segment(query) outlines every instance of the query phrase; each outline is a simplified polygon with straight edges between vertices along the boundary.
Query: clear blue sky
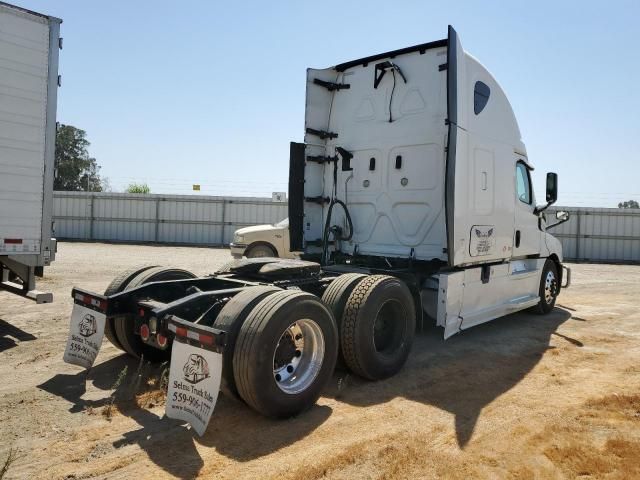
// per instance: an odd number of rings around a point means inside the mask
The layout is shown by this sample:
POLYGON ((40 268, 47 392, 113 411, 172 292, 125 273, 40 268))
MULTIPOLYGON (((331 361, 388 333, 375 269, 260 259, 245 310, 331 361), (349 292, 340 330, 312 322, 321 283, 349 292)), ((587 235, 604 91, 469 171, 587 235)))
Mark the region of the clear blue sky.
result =
POLYGON ((155 193, 190 193, 191 183, 201 183, 205 194, 266 194, 287 188, 289 140, 302 140, 306 67, 328 67, 340 62, 445 37, 448 23, 456 27, 465 49, 487 66, 509 94, 531 160, 536 167, 534 182, 538 198, 543 198, 544 172, 551 170, 560 173, 560 205, 615 206, 619 200, 640 199, 640 29, 640 1, 597 1, 478 2, 378 1, 267 2, 159 1, 13 0, 19 5, 63 18, 64 47, 60 69, 64 81, 59 93, 58 120, 86 130, 95 156, 116 192, 132 181, 146 181, 155 193))

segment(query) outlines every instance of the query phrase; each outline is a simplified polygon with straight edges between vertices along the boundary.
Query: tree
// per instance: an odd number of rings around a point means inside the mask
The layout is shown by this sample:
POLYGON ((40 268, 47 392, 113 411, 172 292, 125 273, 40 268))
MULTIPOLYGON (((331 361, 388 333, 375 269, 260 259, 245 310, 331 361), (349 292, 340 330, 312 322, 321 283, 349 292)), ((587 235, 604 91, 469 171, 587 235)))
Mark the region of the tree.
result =
POLYGON ((56 136, 56 148, 55 159, 56 177, 54 181, 54 189, 68 191, 103 191, 103 181, 99 174, 100 168, 95 159, 89 156, 88 149, 90 143, 86 138, 86 132, 73 126, 61 124, 58 128, 56 136))
POLYGON ((637 201, 633 200, 629 200, 629 201, 622 202, 618 204, 618 208, 627 209, 639 209, 640 205, 637 201))
POLYGON ((150 193, 150 190, 149 186, 145 183, 141 183, 139 184, 135 183, 131 183, 125 190, 126 193, 137 193, 146 194, 150 193))

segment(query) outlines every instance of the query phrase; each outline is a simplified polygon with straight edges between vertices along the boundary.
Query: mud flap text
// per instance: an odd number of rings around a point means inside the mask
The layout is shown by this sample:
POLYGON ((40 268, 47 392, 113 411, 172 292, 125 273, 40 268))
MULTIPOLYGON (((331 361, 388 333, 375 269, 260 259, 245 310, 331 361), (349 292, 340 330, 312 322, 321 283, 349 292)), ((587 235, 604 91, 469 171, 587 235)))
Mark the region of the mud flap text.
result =
POLYGON ((74 304, 70 324, 70 331, 63 359, 67 363, 81 366, 87 369, 91 368, 95 360, 101 346, 103 338, 106 318, 104 314, 78 304, 74 304))
POLYGON ((220 386, 222 366, 222 354, 193 346, 182 342, 177 336, 173 343, 166 408, 167 417, 188 422, 200 436, 204 434, 216 403, 220 386))

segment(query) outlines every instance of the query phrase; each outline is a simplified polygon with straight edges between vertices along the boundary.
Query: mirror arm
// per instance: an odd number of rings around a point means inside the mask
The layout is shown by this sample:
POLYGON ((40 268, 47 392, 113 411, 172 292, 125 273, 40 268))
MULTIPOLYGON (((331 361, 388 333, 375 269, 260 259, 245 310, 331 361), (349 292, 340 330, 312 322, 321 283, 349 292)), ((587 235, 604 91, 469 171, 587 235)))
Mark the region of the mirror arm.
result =
POLYGON ((567 217, 564 219, 551 225, 547 226, 546 226, 545 230, 548 230, 557 226, 568 221, 570 219, 570 215, 567 211, 567 217))
POLYGON ((534 214, 539 214, 549 208, 554 202, 548 202, 546 205, 542 206, 536 206, 534 210, 534 214))

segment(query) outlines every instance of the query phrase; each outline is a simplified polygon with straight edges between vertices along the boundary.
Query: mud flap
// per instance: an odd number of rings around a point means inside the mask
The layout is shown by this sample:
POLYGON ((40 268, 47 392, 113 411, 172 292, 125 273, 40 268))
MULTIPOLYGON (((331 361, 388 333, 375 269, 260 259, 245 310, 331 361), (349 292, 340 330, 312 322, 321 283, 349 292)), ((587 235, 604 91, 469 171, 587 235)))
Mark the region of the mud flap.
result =
POLYGON ((70 329, 63 360, 67 363, 78 365, 87 369, 91 368, 96 358, 101 346, 103 338, 106 319, 105 314, 91 307, 76 303, 73 308, 70 323, 70 329))
POLYGON ((179 319, 172 319, 169 324, 169 330, 175 334, 172 350, 166 406, 165 412, 167 417, 188 422, 198 434, 202 436, 206 430, 216 404, 220 387, 222 368, 222 348, 215 329, 192 324, 179 319))

